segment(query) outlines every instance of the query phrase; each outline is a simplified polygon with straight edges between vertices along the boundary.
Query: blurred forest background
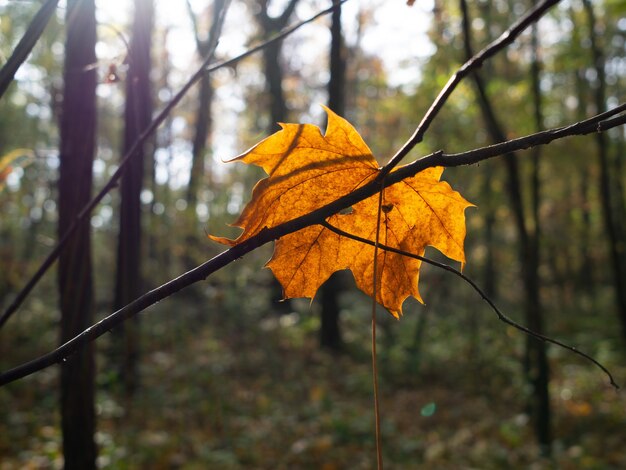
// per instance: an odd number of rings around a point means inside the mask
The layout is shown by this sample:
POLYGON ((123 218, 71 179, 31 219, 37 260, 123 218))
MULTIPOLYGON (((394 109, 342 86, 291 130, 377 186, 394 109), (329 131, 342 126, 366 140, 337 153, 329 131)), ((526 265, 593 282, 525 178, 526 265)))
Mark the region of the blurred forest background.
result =
MULTIPOLYGON (((264 266, 273 248, 264 246, 201 282, 144 311, 66 362, 0 388, 0 469, 78 468, 367 469, 375 466, 368 298, 355 288, 350 275, 334 275, 312 302, 302 298, 280 303, 280 288, 264 266)), ((325 124, 321 104, 326 104, 353 123, 382 165, 408 139, 441 88, 464 61, 502 33, 536 3, 531 0, 416 1, 411 7, 398 0, 351 0, 277 43, 213 73, 205 73, 134 156, 121 180, 92 211, 89 226, 81 227, 55 265, 0 330, 0 371, 4 371, 44 353, 146 292, 224 251, 205 234, 234 236, 237 230, 227 226, 239 214, 261 172, 243 165, 223 163, 278 129, 276 121, 325 124)), ((330 0, 164 0, 43 2, 0 0, 0 61, 4 66, 43 4, 52 6, 46 28, 0 100, 0 303, 4 313, 87 201, 104 185, 155 114, 163 109, 207 56, 210 63, 230 59, 291 25, 333 5, 330 0)), ((398 322, 381 309, 378 330, 383 444, 386 468, 540 468, 593 469, 626 468, 626 398, 610 386, 600 369, 568 351, 531 340, 500 321, 472 289, 455 276, 424 265, 420 288, 426 306, 409 299, 398 322)), ((608 132, 564 139, 545 146, 446 171, 443 178, 478 207, 467 211, 466 274, 476 281, 504 312, 522 324, 581 349, 606 365, 621 385, 626 384, 626 214, 625 132, 623 125, 608 132)), ((435 151, 458 152, 578 121, 622 104, 626 87, 626 2, 619 0, 564 0, 458 87, 410 159, 435 151)), ((426 255, 444 260, 434 250, 426 255)))

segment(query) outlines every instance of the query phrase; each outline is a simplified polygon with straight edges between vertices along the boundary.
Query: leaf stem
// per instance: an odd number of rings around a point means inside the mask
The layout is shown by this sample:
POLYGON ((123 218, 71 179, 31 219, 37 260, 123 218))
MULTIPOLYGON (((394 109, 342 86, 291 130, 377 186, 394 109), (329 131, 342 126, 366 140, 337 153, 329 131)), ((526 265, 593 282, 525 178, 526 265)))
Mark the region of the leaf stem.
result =
POLYGON ((381 181, 381 187, 379 192, 379 196, 377 213, 376 234, 374 246, 373 271, 373 291, 372 300, 371 323, 372 337, 371 335, 372 351, 372 368, 374 395, 375 429, 377 465, 377 470, 383 470, 383 464, 381 440, 380 419, 380 412, 377 363, 376 334, 376 298, 378 279, 378 261, 377 257, 379 245, 380 230, 382 210, 382 204, 384 189, 384 177, 381 181))

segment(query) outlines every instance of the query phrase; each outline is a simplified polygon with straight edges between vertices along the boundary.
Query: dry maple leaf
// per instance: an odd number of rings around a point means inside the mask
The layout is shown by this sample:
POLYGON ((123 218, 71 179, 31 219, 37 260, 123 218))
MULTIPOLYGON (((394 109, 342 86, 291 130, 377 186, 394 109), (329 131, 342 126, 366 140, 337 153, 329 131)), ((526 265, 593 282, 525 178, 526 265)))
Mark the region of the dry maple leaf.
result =
POLYGON ((309 124, 279 124, 283 128, 246 152, 230 161, 240 161, 262 167, 269 177, 260 181, 254 188, 251 201, 233 225, 245 230, 236 240, 217 237, 211 239, 233 246, 257 234, 264 228, 271 228, 318 209, 347 194, 376 177, 378 165, 371 152, 358 133, 347 121, 325 108, 328 113, 328 125, 326 134, 322 136, 319 127, 309 124))
MULTIPOLYGON (((265 227, 273 227, 321 207, 351 192, 375 178, 379 171, 376 161, 358 133, 347 121, 327 109, 328 128, 324 137, 316 126, 308 125, 282 124, 283 129, 235 159, 261 166, 270 175, 255 186, 252 199, 234 224, 245 229, 240 237, 234 240, 210 236, 215 240, 232 246, 257 234, 265 227)), ((276 241, 275 252, 267 265, 284 288, 284 298, 301 297, 313 298, 317 290, 334 271, 351 269, 358 287, 371 297, 376 290, 376 300, 398 318, 402 313, 402 303, 409 295, 422 300, 417 287, 420 265, 419 260, 382 250, 378 252, 378 285, 373 289, 374 247, 336 233, 320 225, 314 225, 285 236, 276 241)), ((445 182, 439 180, 444 168, 439 167, 426 170, 384 189, 381 209, 380 244, 422 256, 427 245, 433 246, 450 258, 464 263, 465 209, 472 205, 445 182)), ((347 233, 373 241, 376 237, 379 195, 374 195, 354 205, 349 213, 333 215, 327 219, 328 223, 347 233)))

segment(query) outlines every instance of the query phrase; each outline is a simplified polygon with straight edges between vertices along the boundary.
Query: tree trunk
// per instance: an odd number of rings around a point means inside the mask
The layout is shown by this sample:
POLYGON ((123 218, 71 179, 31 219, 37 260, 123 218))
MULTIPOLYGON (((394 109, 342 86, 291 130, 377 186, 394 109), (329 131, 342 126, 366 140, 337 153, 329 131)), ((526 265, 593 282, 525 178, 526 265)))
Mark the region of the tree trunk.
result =
MULTIPOLYGON (((288 110, 283 89, 283 82, 284 74, 281 62, 282 41, 278 41, 263 48, 263 65, 265 77, 265 91, 270 103, 270 120, 267 131, 272 134, 280 129, 279 122, 286 122, 288 117, 288 110)), ((261 28, 263 37, 267 39, 285 27, 297 4, 298 0, 290 0, 280 16, 274 17, 269 16, 268 9, 268 0, 257 0, 259 10, 256 16, 257 22, 261 28)), ((273 278, 270 285, 272 306, 280 314, 288 313, 291 309, 291 303, 287 300, 283 300, 283 289, 278 281, 273 278)))
POLYGON ((195 213, 198 191, 205 175, 205 155, 207 148, 207 142, 209 138, 212 126, 211 112, 211 108, 214 92, 209 73, 205 73, 200 82, 199 98, 195 126, 195 131, 192 150, 192 164, 188 188, 187 197, 188 206, 191 212, 195 213))
MULTIPOLYGON (((528 282, 527 293, 532 293, 527 300, 527 319, 529 328, 535 332, 544 333, 544 322, 540 296, 540 280, 539 276, 541 224, 539 211, 541 187, 540 176, 540 165, 541 147, 535 147, 532 152, 531 187, 531 196, 532 206, 531 213, 534 229, 529 237, 528 256, 528 282)), ((533 385, 533 407, 535 430, 544 455, 551 454, 551 410, 549 392, 549 368, 546 343, 535 338, 527 337, 527 350, 530 378, 533 385)), ((539 47, 537 25, 533 24, 531 34, 532 59, 531 64, 531 84, 533 100, 535 127, 537 132, 543 131, 543 116, 542 99, 540 87, 540 63, 538 55, 539 47)))
MULTIPOLYGON (((341 7, 339 4, 332 13, 330 59, 330 77, 328 85, 328 107, 336 113, 343 116, 345 112, 345 98, 346 68, 345 51, 343 42, 341 22, 341 7)), ((321 305, 320 346, 335 351, 341 350, 342 340, 339 322, 339 305, 338 298, 341 288, 341 272, 332 274, 321 288, 321 305)))
MULTIPOLYGON (((60 238, 91 198, 92 180, 92 170, 95 146, 96 110, 96 71, 92 66, 95 62, 96 25, 94 0, 69 0, 67 6, 67 23, 66 54, 64 69, 64 94, 60 130, 59 221, 58 230, 60 238)), ((61 363, 61 420, 65 469, 96 469, 94 393, 94 381, 95 371, 93 342, 61 363)), ((68 341, 93 323, 93 308, 92 265, 90 247, 90 227, 88 218, 70 239, 60 254, 58 282, 61 314, 61 343, 68 341)))
MULTIPOLYGON (((212 127, 212 119, 211 110, 214 92, 210 74, 205 73, 201 79, 200 84, 199 97, 195 123, 195 130, 192 151, 192 165, 188 187, 187 200, 189 209, 195 213, 198 191, 204 179, 205 171, 207 145, 211 135, 212 127)), ((220 16, 225 6, 225 0, 216 0, 212 6, 212 26, 206 39, 202 39, 198 30, 198 22, 188 2, 188 7, 194 26, 195 32, 196 50, 200 60, 204 60, 210 52, 213 45, 214 35, 218 34, 217 28, 220 16)))
MULTIPOLYGON (((539 257, 538 232, 531 233, 527 227, 517 157, 513 152, 504 155, 508 179, 508 190, 519 240, 519 252, 525 296, 525 316, 528 327, 536 333, 543 334, 543 316, 540 307, 538 265, 539 257)), ((544 454, 549 454, 551 449, 551 409, 549 397, 549 372, 545 342, 528 339, 525 360, 525 368, 528 379, 532 387, 532 397, 530 406, 535 428, 536 436, 544 454)), ((506 138, 486 93, 486 88, 478 72, 474 72, 472 76, 478 98, 478 102, 488 131, 494 142, 504 142, 506 138)), ((466 1, 461 0, 460 4, 463 17, 464 47, 467 59, 472 56, 469 16, 466 1)), ((537 200, 533 204, 533 214, 538 218, 538 177, 533 182, 533 194, 537 200)), ((539 225, 539 221, 535 219, 535 230, 539 225)), ((537 108, 536 114, 541 111, 537 108)))
MULTIPOLYGON (((599 179, 603 219, 609 243, 610 261, 613 273, 613 281, 617 304, 617 311, 622 330, 622 336, 626 341, 626 270, 625 255, 621 247, 623 238, 618 221, 625 216, 613 199, 616 186, 611 174, 612 170, 609 158, 608 147, 604 133, 598 132, 595 136, 600 166, 600 174, 599 179)), ((589 0, 583 0, 584 9, 587 15, 590 42, 594 66, 597 75, 595 86, 595 95, 596 113, 606 112, 605 67, 603 55, 595 34, 596 22, 593 6, 589 0)))
MULTIPOLYGON (((141 206, 140 195, 143 185, 145 148, 141 148, 134 154, 121 178, 120 226, 119 230, 114 310, 117 310, 138 297, 141 293, 141 206)), ((152 0, 135 0, 135 11, 129 55, 129 66, 126 85, 125 122, 123 155, 127 152, 150 122, 152 111, 150 87, 151 49, 151 37, 153 10, 152 0)), ((120 355, 117 364, 126 393, 132 395, 138 384, 138 375, 137 366, 139 354, 139 315, 123 323, 116 331, 121 342, 118 346, 120 355)))

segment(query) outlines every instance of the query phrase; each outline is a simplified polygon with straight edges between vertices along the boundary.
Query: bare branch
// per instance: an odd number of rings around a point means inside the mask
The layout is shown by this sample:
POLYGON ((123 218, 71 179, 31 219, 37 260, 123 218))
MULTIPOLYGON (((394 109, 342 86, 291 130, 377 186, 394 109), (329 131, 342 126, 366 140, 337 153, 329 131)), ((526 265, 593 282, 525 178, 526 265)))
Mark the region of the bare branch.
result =
POLYGON ((279 28, 283 28, 287 23, 289 19, 295 10, 299 0, 290 0, 288 4, 283 12, 277 20, 279 28))
MULTIPOLYGON (((80 348, 104 334, 127 319, 186 287, 205 279, 211 274, 264 244, 311 225, 323 223, 326 218, 380 191, 381 183, 375 180, 366 185, 317 210, 272 228, 265 228, 257 235, 225 251, 199 266, 154 289, 100 321, 60 347, 45 355, 0 374, 0 386, 14 381, 62 361, 80 348)), ((502 154, 511 149, 518 150, 546 144, 558 139, 574 135, 582 135, 592 132, 603 132, 609 129, 626 123, 626 113, 612 119, 608 119, 626 110, 626 103, 617 108, 569 126, 541 132, 510 141, 458 154, 445 155, 441 152, 437 152, 407 165, 388 175, 385 179, 385 185, 390 186, 429 167, 438 166, 445 166, 449 167, 472 164, 502 154)))
POLYGON ((472 71, 481 67, 484 61, 488 59, 510 44, 529 26, 537 21, 553 6, 561 0, 544 0, 509 28, 498 38, 462 65, 450 79, 441 91, 425 115, 412 136, 398 151, 382 169, 379 180, 385 177, 417 144, 421 142, 430 125, 460 82, 472 71))
POLYGON ((197 18, 195 13, 192 7, 190 0, 186 0, 186 4, 189 18, 192 24, 197 51, 201 51, 202 49, 203 42, 200 36, 197 18))
POLYGON ((339 235, 373 246, 377 246, 381 249, 421 261, 449 272, 459 277, 469 284, 495 312, 499 320, 536 339, 557 345, 582 357, 588 360, 597 366, 607 375, 612 386, 617 389, 620 389, 609 370, 598 361, 589 355, 573 347, 544 335, 537 333, 522 325, 516 322, 501 312, 495 304, 473 280, 458 270, 449 265, 418 255, 398 249, 357 236, 344 231, 324 221, 321 225, 339 235))
MULTIPOLYGON (((35 273, 0 317, 0 329, 19 307, 46 272, 53 265, 67 241, 109 191, 117 185, 117 183, 128 163, 151 135, 166 119, 170 112, 180 101, 194 84, 206 73, 211 73, 222 68, 235 65, 242 60, 272 44, 282 40, 303 26, 314 21, 318 18, 333 11, 336 5, 320 12, 315 15, 288 28, 268 40, 261 43, 238 56, 209 67, 214 50, 207 56, 200 67, 180 90, 142 133, 138 139, 122 159, 118 168, 101 190, 82 210, 35 273)), ((342 0, 341 4, 346 2, 348 0, 342 0)))
POLYGON ((43 32, 58 4, 58 0, 48 0, 43 4, 34 17, 28 28, 15 48, 11 56, 0 71, 0 98, 3 96, 9 86, 12 82, 16 72, 28 56, 43 32))

